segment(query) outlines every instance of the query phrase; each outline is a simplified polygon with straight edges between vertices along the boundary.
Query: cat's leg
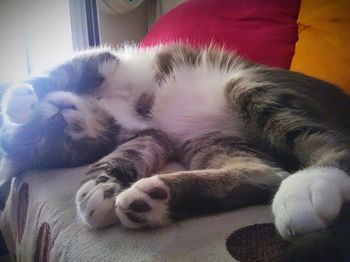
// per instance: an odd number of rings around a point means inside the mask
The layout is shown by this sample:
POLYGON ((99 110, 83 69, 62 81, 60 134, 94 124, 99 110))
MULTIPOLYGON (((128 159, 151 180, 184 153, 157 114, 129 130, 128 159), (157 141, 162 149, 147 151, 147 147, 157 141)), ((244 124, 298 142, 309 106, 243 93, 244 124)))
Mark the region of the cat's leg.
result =
POLYGON ((115 198, 118 193, 123 189, 128 187, 134 182, 144 177, 148 177, 163 166, 172 154, 172 150, 171 145, 166 136, 159 131, 148 129, 138 133, 135 138, 121 145, 113 152, 100 160, 89 168, 86 176, 82 182, 76 196, 76 202, 78 213, 82 220, 91 227, 96 228, 102 227, 117 223, 119 221, 114 212, 115 198))
POLYGON ((192 170, 152 176, 138 181, 116 197, 116 212, 123 225, 132 228, 138 228, 146 226, 158 226, 166 224, 171 221, 197 215, 229 210, 247 205, 269 203, 282 180, 288 173, 283 171, 261 154, 251 149, 240 138, 223 136, 217 133, 213 133, 190 141, 184 145, 179 155, 184 165, 192 170))
POLYGON ((24 124, 30 121, 34 115, 38 102, 38 98, 33 89, 31 85, 27 83, 22 83, 13 86, 6 91, 3 97, 2 102, 2 112, 5 121, 8 121, 17 124, 24 124))
POLYGON ((329 131, 319 130, 318 131, 301 134, 294 138, 293 145, 293 150, 295 154, 305 168, 297 172, 283 181, 274 199, 272 207, 275 218, 276 227, 283 237, 288 239, 302 234, 311 232, 326 228, 339 214, 343 203, 350 201, 350 175, 349 177, 350 153, 347 144, 342 142, 340 136, 329 131))
POLYGON ((339 133, 328 127, 330 123, 334 127, 339 123, 335 120, 341 116, 333 116, 327 108, 336 108, 336 105, 322 104, 310 94, 304 93, 294 86, 302 86, 306 89, 311 85, 319 86, 320 92, 329 89, 335 91, 333 86, 327 87, 325 83, 296 75, 290 75, 284 71, 265 70, 260 76, 265 77, 256 82, 245 81, 234 81, 228 84, 226 92, 228 100, 235 106, 236 113, 246 125, 247 129, 253 134, 270 145, 276 151, 286 152, 300 163, 300 170, 283 181, 274 199, 272 206, 277 229, 284 238, 289 238, 322 229, 338 216, 343 203, 350 200, 350 156, 349 147, 344 135, 339 133), (278 81, 271 83, 271 79, 278 81))
POLYGON ((288 119, 284 117, 280 119, 276 115, 274 119, 274 124, 269 127, 269 132, 265 134, 276 147, 280 146, 284 150, 288 150, 300 162, 302 169, 291 176, 284 180, 274 199, 272 207, 275 218, 275 223, 279 232, 284 238, 289 239, 296 236, 326 228, 339 214, 343 203, 350 200, 350 178, 349 174, 350 156, 349 148, 347 143, 344 139, 343 135, 325 128, 320 124, 300 115, 295 115, 289 114, 288 119))

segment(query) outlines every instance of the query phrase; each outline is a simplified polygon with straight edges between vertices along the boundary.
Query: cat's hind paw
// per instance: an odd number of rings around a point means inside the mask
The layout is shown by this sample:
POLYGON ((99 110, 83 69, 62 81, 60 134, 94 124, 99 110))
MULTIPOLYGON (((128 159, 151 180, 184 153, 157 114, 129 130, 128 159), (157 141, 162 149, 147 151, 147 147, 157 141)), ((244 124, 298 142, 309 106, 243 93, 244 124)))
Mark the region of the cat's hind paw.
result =
POLYGON ((119 194, 116 199, 115 210, 118 217, 123 225, 129 228, 154 227, 164 225, 169 223, 168 203, 170 196, 170 189, 162 181, 158 175, 139 180, 128 189, 119 194))
POLYGON ((11 122, 18 124, 24 124, 30 121, 35 113, 36 107, 38 103, 38 99, 31 85, 26 83, 22 83, 10 88, 5 94, 2 105, 2 111, 6 118, 11 122))
POLYGON ((330 222, 334 220, 339 215, 343 202, 349 197, 350 185, 350 177, 344 172, 336 168, 315 168, 300 171, 284 180, 275 196, 272 206, 273 213, 275 217, 275 224, 277 229, 283 238, 288 239, 304 234, 320 230, 326 228, 330 222))
POLYGON ((100 228, 115 224, 119 222, 119 220, 116 215, 114 211, 115 197, 121 190, 120 184, 116 183, 115 179, 105 174, 101 173, 100 175, 82 184, 76 195, 76 203, 78 215, 89 227, 94 228, 100 228))

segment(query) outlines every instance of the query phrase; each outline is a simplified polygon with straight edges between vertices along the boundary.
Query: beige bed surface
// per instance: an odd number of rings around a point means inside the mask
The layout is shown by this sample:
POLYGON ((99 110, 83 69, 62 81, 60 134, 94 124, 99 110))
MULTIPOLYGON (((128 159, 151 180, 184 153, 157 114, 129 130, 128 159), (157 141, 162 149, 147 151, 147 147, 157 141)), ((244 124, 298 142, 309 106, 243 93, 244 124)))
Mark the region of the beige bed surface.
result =
MULTIPOLYGON (((222 261, 234 261, 226 249, 226 241, 230 234, 237 229, 251 224, 272 222, 272 216, 269 206, 259 206, 246 208, 227 213, 185 220, 163 228, 137 231, 127 229, 121 226, 116 226, 98 230, 92 230, 80 222, 76 216, 74 201, 75 193, 87 167, 79 168, 29 172, 22 177, 13 181, 5 209, 0 214, 0 227, 6 241, 10 253, 15 255, 18 261, 70 261, 74 262, 85 261, 222 261)), ((169 164, 164 172, 181 169, 179 165, 169 164)))

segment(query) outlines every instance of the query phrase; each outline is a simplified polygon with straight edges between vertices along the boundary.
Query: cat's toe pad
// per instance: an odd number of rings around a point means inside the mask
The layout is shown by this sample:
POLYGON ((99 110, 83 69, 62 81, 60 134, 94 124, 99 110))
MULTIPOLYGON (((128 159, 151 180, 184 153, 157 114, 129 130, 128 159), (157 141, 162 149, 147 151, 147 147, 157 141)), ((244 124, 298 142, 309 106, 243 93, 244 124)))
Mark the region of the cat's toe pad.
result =
POLYGON ((22 124, 26 123, 31 120, 36 109, 36 106, 38 102, 38 99, 31 85, 26 83, 22 83, 10 89, 4 96, 3 111, 10 121, 17 124, 22 124))
POLYGON ((276 227, 283 238, 290 239, 296 236, 326 228, 328 224, 338 216, 344 199, 343 191, 350 188, 350 178, 342 171, 335 168, 319 168, 300 171, 284 180, 275 196, 272 206, 276 227))
POLYGON ((152 176, 152 177, 141 179, 126 190, 117 196, 116 201, 115 210, 118 217, 124 226, 131 228, 140 228, 146 226, 154 227, 169 223, 168 204, 170 194, 170 190, 162 181, 159 176, 152 176))
POLYGON ((97 177, 96 179, 90 180, 83 184, 78 191, 76 197, 76 202, 78 214, 83 221, 88 225, 93 228, 99 228, 104 227, 115 224, 119 222, 119 220, 115 214, 114 209, 115 199, 116 195, 120 192, 121 188, 119 184, 115 183, 115 181, 107 176, 102 174, 102 175, 97 177))

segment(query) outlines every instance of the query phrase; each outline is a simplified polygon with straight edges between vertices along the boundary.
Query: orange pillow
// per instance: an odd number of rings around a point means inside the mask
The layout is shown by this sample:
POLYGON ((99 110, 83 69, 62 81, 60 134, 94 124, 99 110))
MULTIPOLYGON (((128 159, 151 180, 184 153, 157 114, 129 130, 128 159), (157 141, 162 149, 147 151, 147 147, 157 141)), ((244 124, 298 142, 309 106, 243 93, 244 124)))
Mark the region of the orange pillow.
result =
POLYGON ((299 39, 296 44, 295 53, 293 57, 290 70, 298 71, 336 84, 343 88, 346 92, 350 94, 350 0, 302 0, 299 13, 298 22, 298 31, 299 39))

